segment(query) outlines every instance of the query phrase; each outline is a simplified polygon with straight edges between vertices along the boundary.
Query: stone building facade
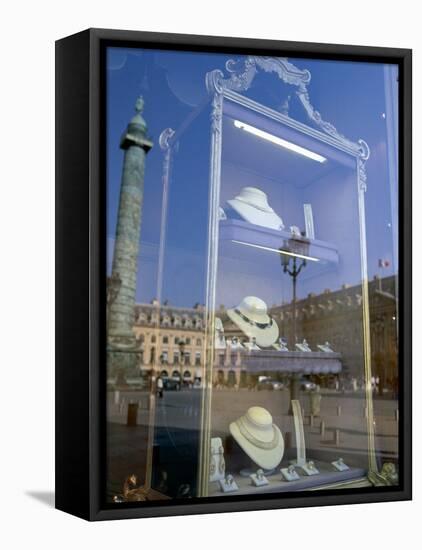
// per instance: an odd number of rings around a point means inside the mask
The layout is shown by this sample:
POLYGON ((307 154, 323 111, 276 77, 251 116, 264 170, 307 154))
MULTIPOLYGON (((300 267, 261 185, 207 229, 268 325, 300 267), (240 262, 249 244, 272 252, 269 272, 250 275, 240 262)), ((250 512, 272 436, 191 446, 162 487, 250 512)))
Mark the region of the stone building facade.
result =
MULTIPOLYGON (((319 295, 310 294, 307 298, 298 301, 296 305, 297 333, 298 342, 305 338, 312 349, 328 340, 333 350, 342 353, 342 372, 345 377, 361 378, 363 374, 363 323, 362 290, 360 286, 344 286, 336 291, 327 290, 319 295)), ((396 276, 381 278, 377 275, 368 285, 371 346, 371 364, 374 377, 379 378, 380 390, 387 385, 392 388, 397 382, 398 375, 397 352, 396 276)), ((291 330, 292 304, 286 304, 271 309, 271 313, 279 325, 281 335, 285 336, 290 343, 292 339, 291 330)))
POLYGON ((200 305, 189 308, 174 307, 167 304, 160 305, 156 300, 149 304, 137 304, 135 308, 135 321, 134 330, 137 341, 142 351, 141 369, 146 373, 153 368, 164 376, 177 377, 189 382, 201 377, 201 369, 204 363, 204 307, 200 305))

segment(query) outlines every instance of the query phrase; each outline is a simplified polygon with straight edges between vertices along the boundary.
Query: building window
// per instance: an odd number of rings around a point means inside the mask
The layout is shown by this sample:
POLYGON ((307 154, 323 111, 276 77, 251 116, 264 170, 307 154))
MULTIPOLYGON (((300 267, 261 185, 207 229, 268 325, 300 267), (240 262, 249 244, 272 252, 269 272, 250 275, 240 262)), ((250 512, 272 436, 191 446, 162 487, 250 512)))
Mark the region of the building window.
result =
POLYGON ((200 366, 201 364, 201 353, 199 352, 197 352, 195 356, 195 364, 196 366, 200 366))
POLYGON ((175 337, 174 342, 176 345, 179 343, 179 337, 175 337))
POLYGON ((179 364, 179 353, 177 352, 175 352, 173 356, 173 361, 175 365, 179 364))
POLYGON ((156 337, 157 336, 153 335, 151 337, 151 343, 156 343, 156 337))
POLYGON ((219 357, 219 364, 220 366, 224 366, 225 361, 225 357, 224 354, 220 354, 219 357))
POLYGON ((185 344, 188 345, 192 344, 191 343, 191 338, 186 338, 185 344))
POLYGON ((197 346, 201 346, 202 345, 202 341, 199 337, 197 340, 196 338, 196 344, 197 346))
POLYGON ((163 336, 163 344, 167 344, 169 343, 169 339, 168 336, 163 336))

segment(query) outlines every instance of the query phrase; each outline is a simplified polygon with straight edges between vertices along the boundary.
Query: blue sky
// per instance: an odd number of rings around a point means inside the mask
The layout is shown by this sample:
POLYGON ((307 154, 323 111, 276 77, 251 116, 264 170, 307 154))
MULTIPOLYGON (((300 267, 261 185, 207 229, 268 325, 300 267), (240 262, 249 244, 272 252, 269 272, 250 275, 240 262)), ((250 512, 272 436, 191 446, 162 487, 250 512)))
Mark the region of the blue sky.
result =
MULTIPOLYGON (((149 301, 156 295, 157 257, 160 229, 163 154, 158 143, 159 134, 167 127, 178 128, 194 108, 207 97, 205 86, 205 73, 216 68, 223 70, 225 63, 232 55, 110 48, 107 57, 107 202, 108 272, 110 272, 113 242, 115 231, 123 153, 119 146, 120 137, 133 113, 133 106, 138 95, 142 93, 145 100, 144 114, 154 146, 147 158, 137 297, 137 301, 149 301)), ((386 104, 385 97, 385 67, 380 64, 313 60, 289 58, 300 69, 308 69, 312 75, 309 91, 312 103, 325 119, 335 125, 339 131, 353 141, 364 138, 371 150, 371 156, 367 164, 368 188, 366 195, 366 205, 369 275, 389 275, 395 272, 393 253, 393 222, 388 164, 386 104), (378 267, 379 258, 390 260, 390 267, 382 270, 378 267)), ((169 231, 167 242, 163 296, 175 305, 190 306, 197 302, 204 302, 207 212, 206 207, 207 188, 208 152, 209 118, 205 115, 198 120, 189 137, 191 141, 190 148, 181 146, 180 158, 185 159, 175 166, 174 185, 170 192, 169 231)), ((277 102, 281 84, 277 79, 263 75, 256 77, 252 92, 262 101, 270 105, 277 102)), ((339 272, 328 284, 334 290, 344 283, 355 284, 359 282, 354 274, 349 281, 346 273, 339 272)), ((305 114, 293 105, 291 115, 298 116, 305 122, 305 114)), ((324 288, 326 282, 322 279, 314 285, 317 292, 324 288)), ((298 291, 304 295, 311 289, 309 284, 298 291)), ((272 302, 276 303, 279 295, 276 291, 272 302)), ((327 209, 331 206, 327 197, 327 209)))

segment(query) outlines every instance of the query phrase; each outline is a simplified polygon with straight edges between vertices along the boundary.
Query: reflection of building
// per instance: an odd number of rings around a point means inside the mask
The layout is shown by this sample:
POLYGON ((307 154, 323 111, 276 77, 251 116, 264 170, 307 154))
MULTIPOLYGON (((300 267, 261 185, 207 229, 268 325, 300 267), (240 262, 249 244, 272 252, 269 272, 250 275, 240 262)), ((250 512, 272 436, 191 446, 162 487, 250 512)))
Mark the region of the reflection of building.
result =
MULTIPOLYGON (((319 295, 310 294, 308 297, 297 302, 297 325, 298 339, 305 338, 313 350, 317 345, 328 341, 334 350, 342 353, 343 370, 344 374, 360 378, 363 374, 362 351, 363 347, 362 308, 362 292, 359 286, 350 287, 345 284, 341 290, 333 291, 327 290, 319 295)), ((369 284, 369 305, 372 361, 373 374, 379 377, 381 386, 397 377, 396 301, 395 276, 382 279, 377 276, 369 284)), ((272 313, 279 325, 281 334, 288 336, 291 317, 290 304, 272 308, 272 313)))
MULTIPOLYGON (((154 363, 160 372, 164 371, 170 376, 177 374, 186 379, 200 378, 204 357, 204 307, 198 305, 192 308, 182 308, 164 305, 159 309, 157 301, 150 304, 138 304, 135 311, 136 315, 134 331, 143 351, 142 370, 149 371, 154 363)), ((334 291, 327 290, 319 295, 310 294, 307 298, 296 301, 298 341, 305 338, 313 351, 318 351, 317 346, 328 341, 334 351, 341 353, 343 369, 343 375, 360 379, 363 375, 362 344, 362 298, 360 286, 344 286, 340 290, 334 291)), ((398 380, 397 357, 395 277, 380 278, 376 276, 369 284, 369 295, 372 365, 373 375, 380 378, 380 389, 386 386, 393 387, 398 380)), ((228 348, 215 350, 214 371, 213 380, 217 383, 247 385, 249 377, 240 352, 231 352, 228 348)), ((271 307, 271 315, 279 325, 280 335, 289 337, 291 328, 291 304, 271 307)), ((216 315, 223 321, 226 342, 235 336, 241 341, 246 338, 227 317, 225 307, 221 306, 216 315)))
MULTIPOLYGON (((297 335, 298 341, 306 339, 312 350, 318 351, 317 345, 329 341, 334 351, 342 353, 343 375, 359 378, 363 377, 362 340, 362 292, 359 286, 350 287, 345 284, 340 290, 334 291, 327 290, 319 295, 310 294, 307 298, 298 300, 296 304, 297 335)), ((373 376, 379 377, 380 390, 387 385, 391 388, 397 383, 398 373, 397 369, 396 278, 393 276, 381 279, 377 275, 369 284, 369 301, 372 367, 373 376)), ((235 380, 240 383, 247 378, 241 361, 220 350, 216 352, 216 379, 223 381, 235 380)), ((292 307, 289 303, 271 307, 271 315, 279 325, 280 335, 291 341, 292 319, 292 307)), ((223 307, 217 314, 223 319, 226 337, 238 336, 241 340, 245 337, 226 315, 223 307)))
POLYGON ((198 304, 192 308, 185 308, 175 307, 165 304, 161 308, 156 300, 149 304, 138 304, 135 308, 135 319, 134 332, 142 350, 142 371, 147 372, 154 366, 165 375, 182 377, 186 380, 192 380, 196 377, 201 377, 201 368, 204 356, 204 307, 198 304))

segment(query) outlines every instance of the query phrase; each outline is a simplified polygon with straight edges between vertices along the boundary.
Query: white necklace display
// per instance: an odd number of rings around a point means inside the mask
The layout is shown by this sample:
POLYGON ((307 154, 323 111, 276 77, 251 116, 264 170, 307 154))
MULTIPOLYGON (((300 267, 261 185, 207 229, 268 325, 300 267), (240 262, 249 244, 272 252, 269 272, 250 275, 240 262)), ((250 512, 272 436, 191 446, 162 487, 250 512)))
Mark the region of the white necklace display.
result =
POLYGON ((235 198, 227 201, 230 207, 234 209, 239 216, 248 222, 257 225, 277 230, 281 230, 285 227, 281 218, 275 213, 273 209, 269 206, 266 193, 259 189, 254 187, 244 187, 235 198))
POLYGON ((261 449, 265 449, 270 450, 276 448, 279 443, 279 434, 277 430, 273 430, 273 437, 271 441, 265 442, 261 441, 257 438, 249 431, 245 420, 241 416, 236 422, 238 428, 243 437, 252 444, 257 447, 261 449))
POLYGON ((246 414, 230 424, 229 429, 231 434, 235 440, 251 460, 261 468, 268 470, 275 468, 281 461, 284 453, 284 441, 280 429, 273 423, 271 414, 265 409, 261 407, 251 407, 246 414))
POLYGON ((247 296, 242 300, 238 306, 227 310, 227 315, 231 320, 250 340, 254 339, 255 344, 260 347, 270 347, 277 339, 279 335, 279 329, 277 323, 267 314, 267 306, 265 302, 259 298, 254 296, 247 296))

